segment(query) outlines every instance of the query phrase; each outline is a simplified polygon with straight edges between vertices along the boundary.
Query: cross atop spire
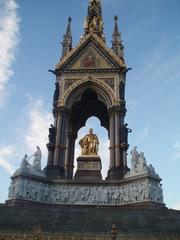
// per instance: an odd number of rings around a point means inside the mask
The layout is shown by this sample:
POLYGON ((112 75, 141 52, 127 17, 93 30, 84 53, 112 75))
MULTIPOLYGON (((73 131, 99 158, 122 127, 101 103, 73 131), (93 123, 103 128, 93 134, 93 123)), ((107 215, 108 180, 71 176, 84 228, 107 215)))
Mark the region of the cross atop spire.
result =
POLYGON ((84 27, 85 35, 89 34, 90 33, 94 33, 96 34, 103 39, 104 42, 105 40, 105 39, 103 31, 104 30, 103 25, 102 13, 101 2, 100 0, 89 0, 88 10, 88 14, 85 21, 84 27))

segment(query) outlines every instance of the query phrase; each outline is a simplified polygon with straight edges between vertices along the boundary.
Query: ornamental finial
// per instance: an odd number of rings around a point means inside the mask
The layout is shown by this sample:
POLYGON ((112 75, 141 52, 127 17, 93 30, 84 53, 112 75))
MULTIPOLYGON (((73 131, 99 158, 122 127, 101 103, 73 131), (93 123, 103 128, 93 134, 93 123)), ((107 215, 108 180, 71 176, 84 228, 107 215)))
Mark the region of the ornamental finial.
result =
POLYGON ((71 26, 71 22, 72 20, 70 16, 68 19, 68 23, 67 27, 66 32, 64 35, 62 45, 63 49, 62 47, 62 57, 66 56, 68 52, 72 49, 72 39, 71 26))
POLYGON ((124 63, 124 48, 122 44, 121 35, 120 31, 119 33, 118 24, 118 16, 116 15, 115 14, 114 19, 115 22, 114 29, 112 37, 112 49, 116 55, 120 57, 124 63))
POLYGON ((105 41, 105 39, 103 31, 104 30, 103 23, 102 14, 101 1, 99 0, 90 0, 89 3, 88 10, 88 14, 85 21, 84 26, 85 35, 92 33, 96 34, 105 41))

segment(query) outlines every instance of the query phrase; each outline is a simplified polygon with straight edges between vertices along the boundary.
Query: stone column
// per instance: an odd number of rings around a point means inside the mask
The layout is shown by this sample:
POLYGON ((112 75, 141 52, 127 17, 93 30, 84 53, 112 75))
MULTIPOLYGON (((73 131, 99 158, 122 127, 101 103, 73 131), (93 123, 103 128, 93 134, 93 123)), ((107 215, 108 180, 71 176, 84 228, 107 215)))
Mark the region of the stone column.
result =
POLYGON ((65 176, 67 179, 69 175, 68 171, 69 173, 69 163, 70 151, 70 147, 71 143, 69 142, 71 142, 70 135, 71 134, 68 130, 67 142, 67 146, 65 160, 65 176))
POLYGON ((67 146, 66 155, 65 166, 66 174, 66 178, 71 179, 73 178, 74 160, 74 152, 75 144, 75 140, 77 137, 77 136, 75 137, 72 131, 73 130, 69 130, 68 135, 67 146))
POLYGON ((125 106, 123 105, 121 106, 116 106, 112 107, 109 111, 110 121, 110 168, 108 172, 108 176, 107 179, 114 179, 114 180, 118 179, 122 179, 128 168, 125 164, 126 164, 126 160, 125 155, 126 157, 127 148, 122 142, 122 131, 124 124, 124 119, 126 111, 125 106))
POLYGON ((110 169, 115 167, 115 116, 113 112, 110 112, 110 169))
POLYGON ((115 115, 115 165, 116 167, 120 167, 121 166, 120 155, 120 117, 118 112, 116 112, 115 115))
POLYGON ((47 166, 53 166, 53 161, 54 155, 55 145, 50 143, 47 144, 48 152, 48 161, 47 166))
POLYGON ((122 102, 121 106, 120 123, 121 128, 120 130, 121 134, 120 143, 120 150, 121 162, 121 166, 123 166, 123 170, 125 174, 128 170, 129 170, 127 166, 127 151, 129 147, 129 146, 128 142, 124 142, 124 133, 125 135, 124 124, 125 124, 124 120, 126 113, 125 102, 122 102))
POLYGON ((68 175, 70 180, 71 179, 73 178, 74 164, 74 158, 75 144, 75 138, 72 137, 71 139, 70 150, 69 166, 69 170, 68 174, 70 175, 68 175))
POLYGON ((64 168, 65 162, 65 155, 67 139, 68 118, 68 111, 66 108, 62 107, 58 107, 54 109, 55 120, 56 136, 55 143, 55 147, 54 145, 55 150, 52 152, 54 153, 53 155, 49 151, 47 171, 46 169, 47 176, 54 178, 64 178, 65 172, 64 168))
POLYGON ((58 113, 57 124, 56 130, 57 128, 56 138, 55 151, 54 155, 54 159, 53 164, 54 162, 54 166, 58 166, 59 165, 60 151, 61 147, 60 145, 62 133, 61 131, 62 129, 63 119, 62 115, 59 111, 58 113))
POLYGON ((67 112, 63 112, 63 119, 61 127, 61 134, 60 149, 60 161, 59 166, 63 168, 64 168, 65 164, 65 158, 67 146, 67 141, 68 125, 68 116, 67 112))

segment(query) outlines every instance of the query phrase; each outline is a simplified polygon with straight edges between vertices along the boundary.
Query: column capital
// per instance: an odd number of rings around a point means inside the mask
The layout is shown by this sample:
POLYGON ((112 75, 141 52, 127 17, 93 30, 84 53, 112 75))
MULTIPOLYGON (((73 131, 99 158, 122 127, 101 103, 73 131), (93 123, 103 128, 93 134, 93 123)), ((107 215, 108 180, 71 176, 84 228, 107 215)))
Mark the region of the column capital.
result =
POLYGON ((46 144, 46 145, 49 151, 53 151, 55 148, 55 144, 49 143, 46 144))
POLYGON ((114 106, 108 109, 109 116, 110 115, 111 116, 116 115, 125 116, 127 111, 125 107, 126 106, 114 106))
POLYGON ((122 150, 123 151, 127 151, 129 147, 129 144, 125 144, 123 143, 124 144, 120 144, 112 145, 108 148, 111 149, 113 149, 118 148, 122 150))
POLYGON ((63 106, 58 106, 53 109, 53 114, 59 114, 69 116, 69 109, 63 106))

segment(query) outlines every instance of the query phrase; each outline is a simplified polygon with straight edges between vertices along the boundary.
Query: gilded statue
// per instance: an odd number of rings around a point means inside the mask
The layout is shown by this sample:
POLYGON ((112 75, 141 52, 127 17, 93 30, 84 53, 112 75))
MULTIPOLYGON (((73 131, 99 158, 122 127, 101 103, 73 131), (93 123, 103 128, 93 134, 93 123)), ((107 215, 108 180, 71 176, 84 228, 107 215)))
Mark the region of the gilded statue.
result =
POLYGON ((98 155, 98 151, 99 141, 97 136, 93 133, 93 129, 91 127, 89 130, 89 134, 88 134, 83 138, 79 141, 79 143, 81 147, 81 155, 91 156, 98 155))

